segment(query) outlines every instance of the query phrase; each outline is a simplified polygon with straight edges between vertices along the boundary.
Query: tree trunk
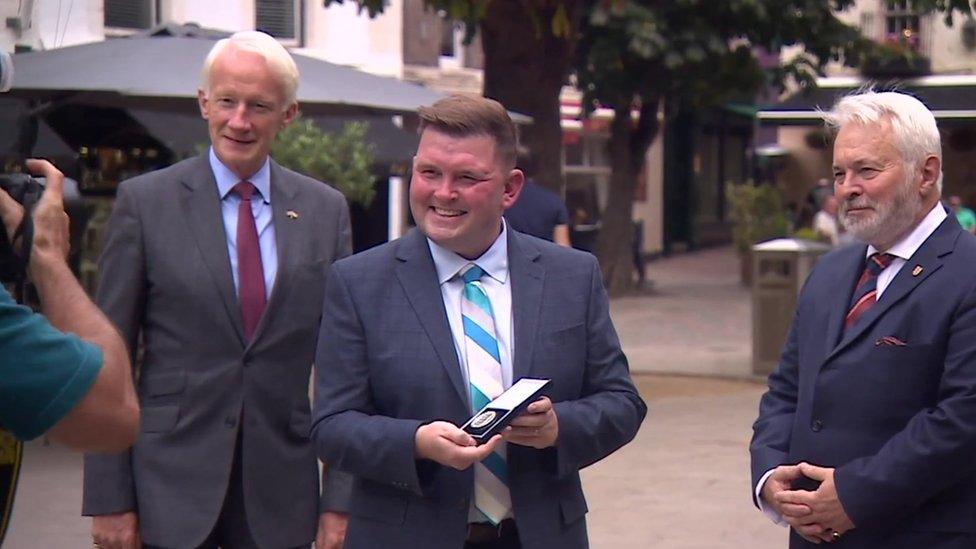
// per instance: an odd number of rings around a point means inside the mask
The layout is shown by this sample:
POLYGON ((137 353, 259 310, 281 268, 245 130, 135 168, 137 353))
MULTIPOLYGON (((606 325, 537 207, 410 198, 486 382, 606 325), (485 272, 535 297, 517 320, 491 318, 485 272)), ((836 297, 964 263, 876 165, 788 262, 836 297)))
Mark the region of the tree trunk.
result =
POLYGON ((607 205, 601 217, 602 226, 597 243, 597 252, 607 289, 611 296, 618 296, 630 290, 633 284, 634 265, 633 258, 634 227, 632 219, 633 204, 638 172, 642 168, 644 155, 658 131, 657 113, 659 101, 655 100, 643 102, 636 128, 631 121, 631 107, 630 103, 615 106, 610 138, 608 145, 612 169, 607 205))
POLYGON ((561 139, 559 94, 569 72, 579 24, 580 1, 564 2, 572 30, 569 37, 554 37, 551 31, 552 9, 541 9, 528 3, 517 0, 492 0, 480 27, 484 53, 484 95, 499 101, 509 109, 533 117, 533 123, 522 128, 521 141, 531 152, 535 165, 534 179, 540 184, 561 193, 563 186, 560 157, 561 139))

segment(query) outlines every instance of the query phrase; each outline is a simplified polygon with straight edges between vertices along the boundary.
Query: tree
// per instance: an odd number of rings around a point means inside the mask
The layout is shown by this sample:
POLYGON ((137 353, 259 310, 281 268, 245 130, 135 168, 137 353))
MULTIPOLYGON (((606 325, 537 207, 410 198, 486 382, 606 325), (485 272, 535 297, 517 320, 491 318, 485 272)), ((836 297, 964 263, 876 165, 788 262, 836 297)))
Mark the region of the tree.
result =
MULTIPOLYGON (((701 108, 721 104, 737 94, 748 94, 754 97, 757 91, 770 88, 782 90, 785 83, 792 80, 801 87, 812 86, 828 61, 840 61, 854 67, 878 51, 878 45, 838 19, 835 14, 854 4, 854 0, 728 0, 720 3, 709 0, 592 0, 586 10, 575 65, 578 84, 584 93, 584 105, 602 104, 615 110, 609 145, 612 169, 610 192, 596 249, 610 293, 619 293, 630 286, 631 269, 629 252, 632 235, 630 223, 635 184, 645 153, 659 131, 658 110, 666 102, 674 112, 683 108, 701 108), (765 65, 761 62, 762 52, 779 52, 790 46, 798 46, 801 53, 781 64, 765 65)), ((951 24, 954 11, 970 12, 969 0, 923 0, 912 3, 917 11, 944 10, 946 23, 951 24)))
MULTIPOLYGON (((535 119, 523 136, 540 163, 539 182, 557 189, 561 188, 559 106, 559 92, 574 71, 587 109, 601 104, 614 110, 609 147, 612 175, 597 252, 610 294, 619 294, 630 285, 631 214, 636 176, 647 150, 659 131, 657 114, 664 103, 692 108, 718 104, 734 93, 752 93, 766 86, 781 86, 791 79, 803 86, 812 86, 828 61, 838 60, 854 66, 875 45, 834 15, 854 4, 855 0, 424 0, 427 5, 467 24, 469 38, 477 28, 482 34, 485 59, 484 94, 535 119), (778 52, 788 46, 800 46, 803 52, 783 66, 764 67, 759 59, 760 52, 778 52)), ((970 13, 970 0, 914 0, 914 9, 922 11, 941 10, 950 25, 955 11, 970 13)), ((384 0, 354 0, 372 16, 383 10, 384 0)), ((323 0, 325 5, 344 0, 323 0)))
MULTIPOLYGON (((560 192, 563 184, 561 170, 561 134, 559 104, 559 94, 570 73, 585 0, 423 0, 429 8, 446 13, 451 19, 465 23, 469 39, 480 31, 484 52, 484 95, 499 101, 509 109, 533 117, 533 123, 522 131, 522 142, 532 151, 538 182, 560 192)), ((382 12, 385 5, 384 0, 353 0, 372 17, 382 12)), ((325 7, 334 2, 342 4, 345 0, 323 0, 325 7)))

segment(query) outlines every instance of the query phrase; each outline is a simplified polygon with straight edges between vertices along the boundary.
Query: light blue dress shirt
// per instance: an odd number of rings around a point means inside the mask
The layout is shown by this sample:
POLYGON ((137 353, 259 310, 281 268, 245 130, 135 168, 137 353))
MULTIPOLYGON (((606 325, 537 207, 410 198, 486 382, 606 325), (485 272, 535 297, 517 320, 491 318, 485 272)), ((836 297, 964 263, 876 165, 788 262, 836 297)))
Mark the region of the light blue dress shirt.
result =
MULTIPOLYGON (((513 384, 512 355, 514 341, 511 288, 507 248, 507 225, 503 220, 502 231, 488 250, 475 260, 468 260, 428 239, 428 244, 432 254, 451 331, 466 387, 471 382, 464 349, 465 340, 461 310, 461 302, 464 284, 458 273, 466 264, 475 263, 487 273, 481 278, 482 285, 491 302, 499 351, 503 386, 506 390, 513 384)), ((484 516, 476 507, 472 497, 468 514, 468 522, 484 522, 484 516)), ((505 453, 503 441, 500 452, 505 453)), ((505 517, 512 518, 511 510, 505 517)))
MULTIPOLYGON (((276 242, 270 198, 270 162, 267 158, 262 167, 248 179, 256 188, 261 197, 252 197, 252 211, 254 216, 259 239, 265 284, 266 298, 270 296, 276 276, 278 263, 276 242)), ((232 275, 236 294, 239 290, 239 277, 237 265, 237 248, 236 241, 238 210, 241 200, 239 196, 231 191, 241 180, 219 160, 211 147, 209 154, 209 159, 221 200, 221 210, 227 243, 232 275)))
POLYGON ((461 311, 461 300, 464 284, 460 277, 456 276, 461 269, 469 263, 475 263, 488 274, 482 278, 482 285, 491 302, 499 348, 503 385, 506 390, 512 385, 512 351, 514 342, 511 289, 508 264, 507 241, 507 228, 503 222, 503 229, 491 247, 476 260, 468 260, 428 239, 446 311, 466 386, 469 382, 469 375, 463 346, 465 339, 461 311))

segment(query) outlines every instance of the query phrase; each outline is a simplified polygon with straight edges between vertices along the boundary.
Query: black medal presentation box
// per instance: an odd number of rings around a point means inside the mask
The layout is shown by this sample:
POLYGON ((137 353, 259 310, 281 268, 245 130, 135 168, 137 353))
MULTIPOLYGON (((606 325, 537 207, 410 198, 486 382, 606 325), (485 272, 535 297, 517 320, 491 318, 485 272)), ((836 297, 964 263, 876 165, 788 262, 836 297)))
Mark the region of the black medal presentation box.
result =
POLYGON ((493 436, 501 432, 508 424, 525 410, 527 406, 541 395, 545 387, 550 384, 550 380, 546 379, 522 378, 479 411, 463 425, 462 429, 472 436, 480 444, 487 442, 493 436))

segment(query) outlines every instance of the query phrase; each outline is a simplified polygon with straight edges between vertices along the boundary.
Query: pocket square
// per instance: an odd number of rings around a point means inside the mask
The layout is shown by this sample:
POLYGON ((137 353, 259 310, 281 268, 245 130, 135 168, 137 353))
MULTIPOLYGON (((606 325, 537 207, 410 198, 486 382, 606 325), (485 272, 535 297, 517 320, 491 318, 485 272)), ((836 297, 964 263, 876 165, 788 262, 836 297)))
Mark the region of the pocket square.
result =
POLYGON ((890 346, 906 346, 907 343, 894 336, 885 336, 875 341, 875 346, 889 345, 890 346))

